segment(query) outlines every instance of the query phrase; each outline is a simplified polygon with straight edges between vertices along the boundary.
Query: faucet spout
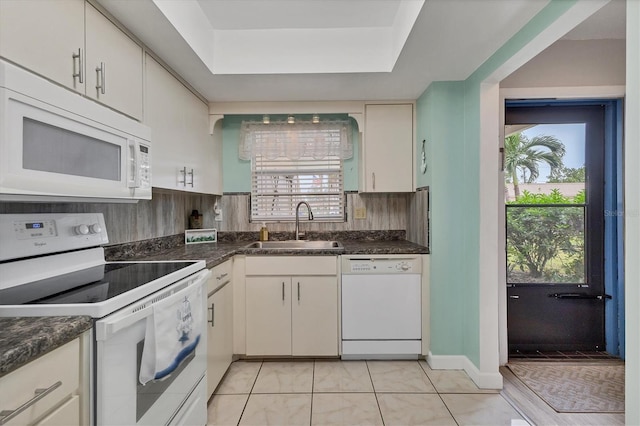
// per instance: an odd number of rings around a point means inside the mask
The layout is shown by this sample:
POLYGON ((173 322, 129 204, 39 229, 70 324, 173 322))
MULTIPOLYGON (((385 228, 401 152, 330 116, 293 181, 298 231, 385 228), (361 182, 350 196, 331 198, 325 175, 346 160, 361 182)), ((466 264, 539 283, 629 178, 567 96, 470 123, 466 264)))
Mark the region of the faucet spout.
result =
POLYGON ((300 206, 304 204, 307 208, 308 212, 308 220, 313 220, 314 218, 311 208, 307 202, 306 201, 302 201, 297 204, 295 212, 295 240, 299 240, 300 235, 299 228, 299 210, 300 206))

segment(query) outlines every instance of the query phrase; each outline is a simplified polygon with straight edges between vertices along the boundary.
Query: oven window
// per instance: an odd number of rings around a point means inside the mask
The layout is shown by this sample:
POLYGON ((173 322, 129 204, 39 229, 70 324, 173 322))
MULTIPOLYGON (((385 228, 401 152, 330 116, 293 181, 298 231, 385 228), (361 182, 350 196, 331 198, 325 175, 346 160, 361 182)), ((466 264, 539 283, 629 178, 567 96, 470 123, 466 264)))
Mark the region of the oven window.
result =
MULTIPOLYGON (((144 385, 140 384, 136 379, 137 385, 136 394, 136 422, 138 422, 153 405, 157 400, 167 389, 193 359, 195 356, 195 350, 181 362, 177 369, 173 371, 170 375, 160 380, 153 380, 144 385)), ((140 376, 140 368, 145 340, 144 339, 137 343, 137 363, 136 378, 140 376)))
POLYGON ((119 145, 107 142, 44 123, 25 117, 23 123, 23 168, 33 170, 117 181, 121 181, 121 149, 119 145))

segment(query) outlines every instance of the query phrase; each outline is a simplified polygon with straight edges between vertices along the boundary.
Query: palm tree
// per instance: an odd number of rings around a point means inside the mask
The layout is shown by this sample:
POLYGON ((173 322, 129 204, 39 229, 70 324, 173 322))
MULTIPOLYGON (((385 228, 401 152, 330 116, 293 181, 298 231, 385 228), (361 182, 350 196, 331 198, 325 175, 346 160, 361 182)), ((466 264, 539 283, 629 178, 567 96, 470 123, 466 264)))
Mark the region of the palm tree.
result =
POLYGON ((535 181, 539 175, 539 163, 544 162, 550 166, 552 172, 557 169, 563 166, 562 158, 565 153, 565 148, 563 143, 555 137, 546 135, 536 136, 530 139, 525 135, 518 132, 510 135, 505 138, 505 163, 504 165, 507 178, 511 180, 514 186, 514 191, 516 199, 520 196, 519 179, 518 172, 521 172, 522 182, 531 183, 535 181), (545 148, 544 150, 536 148, 545 148))

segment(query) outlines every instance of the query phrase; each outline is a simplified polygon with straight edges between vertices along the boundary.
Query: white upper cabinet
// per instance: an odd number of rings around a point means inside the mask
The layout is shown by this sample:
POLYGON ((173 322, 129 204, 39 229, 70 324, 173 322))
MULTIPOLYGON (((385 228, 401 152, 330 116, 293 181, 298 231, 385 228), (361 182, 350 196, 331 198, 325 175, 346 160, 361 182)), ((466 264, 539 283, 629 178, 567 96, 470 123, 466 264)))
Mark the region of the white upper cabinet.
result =
POLYGON ((413 147, 413 104, 371 104, 365 105, 365 121, 364 138, 360 153, 360 192, 414 192, 413 178, 414 174, 413 147))
POLYGON ((142 48, 92 6, 87 4, 85 9, 86 17, 86 94, 100 102, 139 120, 142 120, 143 94, 143 55, 142 48))
POLYGON ((1 0, 0 5, 0 56, 19 64, 58 83, 82 93, 85 92, 84 78, 79 78, 85 48, 84 37, 84 24, 85 4, 84 0, 63 0, 35 2, 19 0, 1 0))
POLYGON ((100 102, 138 120, 142 119, 143 73, 142 68, 143 54, 142 47, 137 44, 96 9, 82 0, 57 0, 45 1, 1 0, 0 5, 0 55, 32 71, 100 102))
POLYGON ((144 122, 151 127, 154 152, 152 158, 153 186, 163 188, 212 194, 220 194, 220 187, 214 161, 217 149, 209 129, 209 119, 208 106, 189 90, 150 55, 145 55, 145 105, 144 122))

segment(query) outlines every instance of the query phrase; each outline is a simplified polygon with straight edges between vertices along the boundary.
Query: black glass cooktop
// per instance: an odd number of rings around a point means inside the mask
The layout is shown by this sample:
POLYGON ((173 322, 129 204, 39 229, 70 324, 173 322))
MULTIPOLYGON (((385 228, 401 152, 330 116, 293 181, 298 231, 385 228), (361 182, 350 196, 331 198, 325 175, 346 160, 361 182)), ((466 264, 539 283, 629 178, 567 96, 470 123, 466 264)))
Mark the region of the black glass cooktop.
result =
POLYGON ((139 263, 109 263, 75 272, 41 280, 6 289, 0 290, 0 305, 41 304, 75 304, 82 303, 87 304, 105 301, 196 263, 196 262, 143 262, 139 263))

